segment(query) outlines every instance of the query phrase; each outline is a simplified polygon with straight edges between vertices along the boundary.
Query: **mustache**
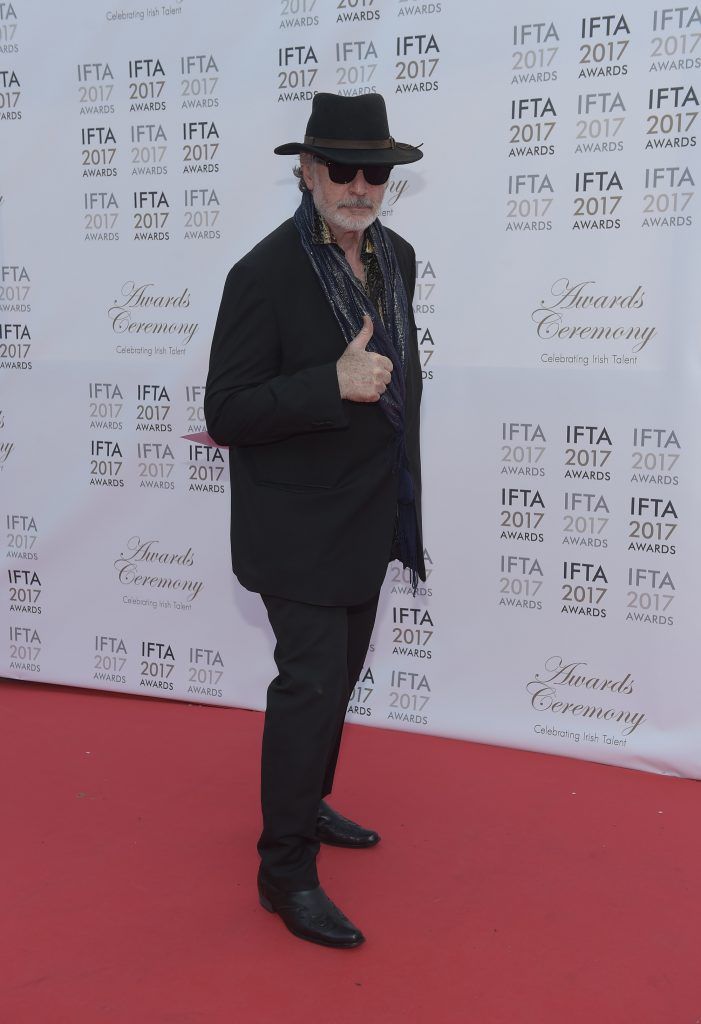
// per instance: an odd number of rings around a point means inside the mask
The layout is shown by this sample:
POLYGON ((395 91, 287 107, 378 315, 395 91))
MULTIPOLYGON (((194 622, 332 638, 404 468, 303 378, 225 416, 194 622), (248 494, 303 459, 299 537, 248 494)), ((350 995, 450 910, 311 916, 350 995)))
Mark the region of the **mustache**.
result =
POLYGON ((346 208, 373 209, 373 202, 369 199, 364 199, 359 197, 358 199, 341 201, 337 205, 337 209, 346 208))

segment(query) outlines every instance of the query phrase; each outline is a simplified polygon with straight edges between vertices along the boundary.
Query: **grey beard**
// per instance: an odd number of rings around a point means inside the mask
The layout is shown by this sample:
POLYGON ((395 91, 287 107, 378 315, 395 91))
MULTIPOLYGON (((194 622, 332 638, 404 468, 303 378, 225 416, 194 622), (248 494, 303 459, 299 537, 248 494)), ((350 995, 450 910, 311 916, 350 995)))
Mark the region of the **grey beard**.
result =
POLYGON ((372 203, 369 207, 363 202, 349 201, 339 208, 335 206, 327 207, 323 204, 318 204, 316 196, 312 192, 315 208, 331 228, 338 227, 344 230, 351 231, 355 230, 364 231, 373 223, 377 216, 372 203), (351 215, 344 215, 344 208, 367 209, 367 216, 359 220, 351 215))

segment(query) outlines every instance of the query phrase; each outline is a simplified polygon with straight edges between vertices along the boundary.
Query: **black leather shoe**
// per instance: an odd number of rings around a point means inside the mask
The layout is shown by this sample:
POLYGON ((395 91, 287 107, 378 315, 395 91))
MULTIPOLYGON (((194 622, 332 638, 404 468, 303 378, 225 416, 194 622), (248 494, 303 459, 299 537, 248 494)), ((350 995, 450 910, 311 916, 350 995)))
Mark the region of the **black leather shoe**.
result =
POLYGON ((321 801, 317 821, 316 836, 322 842, 331 845, 353 848, 362 848, 374 846, 380 841, 380 835, 375 831, 366 829, 335 811, 325 801, 321 801))
POLYGON ((296 892, 286 892, 278 889, 263 879, 259 872, 258 881, 259 901, 262 907, 272 913, 278 913, 289 930, 299 938, 322 945, 339 948, 353 948, 363 943, 365 939, 362 933, 330 900, 321 886, 308 890, 296 892))

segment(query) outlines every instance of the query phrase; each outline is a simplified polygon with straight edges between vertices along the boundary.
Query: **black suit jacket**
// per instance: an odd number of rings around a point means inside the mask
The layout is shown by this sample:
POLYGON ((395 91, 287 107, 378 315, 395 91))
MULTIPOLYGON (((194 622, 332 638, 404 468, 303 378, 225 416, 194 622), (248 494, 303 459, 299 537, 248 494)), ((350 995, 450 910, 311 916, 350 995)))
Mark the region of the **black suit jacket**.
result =
MULTIPOLYGON (((291 218, 256 245, 228 273, 214 333, 204 405, 208 433, 220 444, 230 446, 232 567, 240 582, 250 590, 313 604, 348 605, 365 601, 378 591, 386 572, 393 537, 398 481, 393 469, 394 435, 379 403, 354 403, 340 398, 335 364, 347 346, 291 218)), ((419 534, 421 538, 421 486, 419 444, 419 407, 422 383, 413 312, 406 364, 407 390, 406 428, 408 453, 416 485, 419 534)), ((412 307, 415 278, 415 258, 413 248, 397 234, 389 231, 412 307)))

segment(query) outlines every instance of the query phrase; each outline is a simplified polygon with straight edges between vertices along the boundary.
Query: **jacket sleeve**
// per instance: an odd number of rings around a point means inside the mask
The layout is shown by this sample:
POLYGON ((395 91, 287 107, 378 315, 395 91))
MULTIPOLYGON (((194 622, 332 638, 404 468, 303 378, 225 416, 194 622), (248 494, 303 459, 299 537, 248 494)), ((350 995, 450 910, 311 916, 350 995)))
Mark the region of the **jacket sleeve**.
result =
POLYGON ((282 440, 297 434, 348 427, 348 421, 340 395, 335 362, 310 367, 289 375, 280 374, 281 351, 278 325, 271 301, 250 269, 242 261, 230 271, 226 281, 214 332, 204 402, 205 419, 210 436, 219 444, 237 446, 254 445, 282 440))
POLYGON ((413 307, 412 305, 415 291, 416 275, 416 260, 415 251, 409 243, 406 243, 408 251, 407 268, 407 288, 410 310, 413 318, 413 307))

